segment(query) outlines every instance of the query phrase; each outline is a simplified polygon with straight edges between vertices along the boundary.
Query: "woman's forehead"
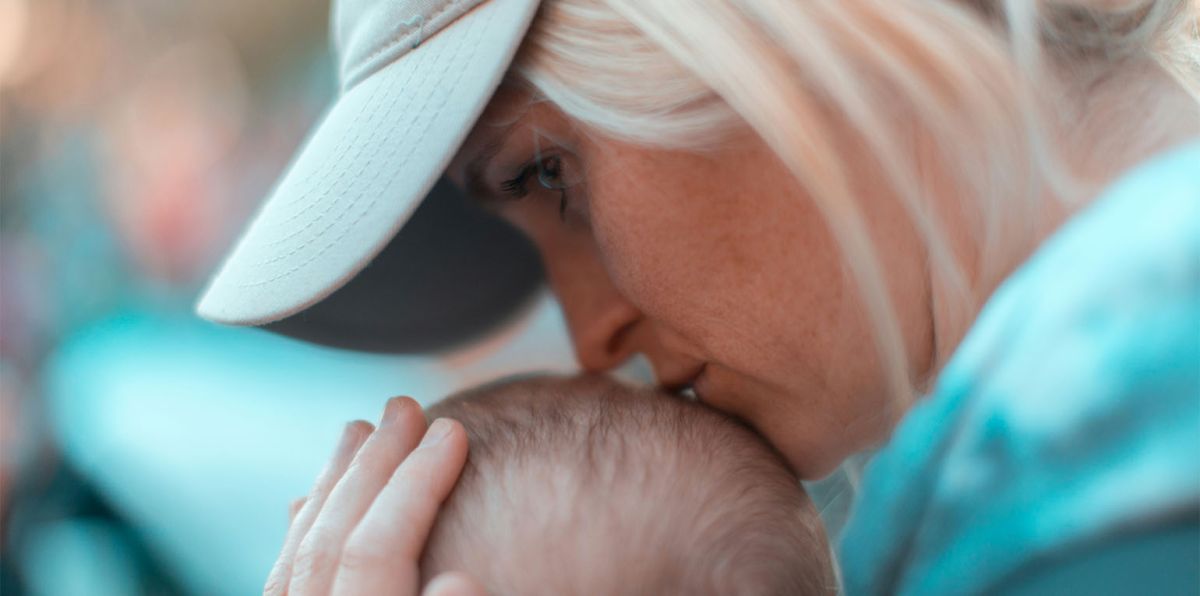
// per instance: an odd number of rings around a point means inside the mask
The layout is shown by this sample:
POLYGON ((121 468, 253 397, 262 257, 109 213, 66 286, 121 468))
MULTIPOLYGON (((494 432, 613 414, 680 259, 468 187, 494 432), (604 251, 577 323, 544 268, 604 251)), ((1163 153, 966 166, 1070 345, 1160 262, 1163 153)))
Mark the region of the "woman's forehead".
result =
POLYGON ((533 102, 533 95, 526 87, 513 84, 504 84, 498 89, 473 127, 464 146, 473 145, 478 146, 485 145, 503 138, 513 130, 544 111, 538 107, 542 102, 533 102))
POLYGON ((547 101, 536 101, 533 94, 525 85, 505 84, 500 87, 474 125, 452 161, 447 173, 455 183, 461 184, 463 174, 468 167, 493 156, 515 135, 537 130, 554 135, 557 130, 570 128, 568 118, 547 101))

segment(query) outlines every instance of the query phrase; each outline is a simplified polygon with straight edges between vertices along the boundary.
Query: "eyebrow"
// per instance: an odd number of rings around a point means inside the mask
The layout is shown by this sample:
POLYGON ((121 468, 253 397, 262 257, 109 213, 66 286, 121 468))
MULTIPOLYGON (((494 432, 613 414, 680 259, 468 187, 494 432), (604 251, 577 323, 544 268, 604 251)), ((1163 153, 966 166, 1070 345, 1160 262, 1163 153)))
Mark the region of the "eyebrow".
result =
POLYGON ((489 161, 493 159, 504 146, 504 141, 516 123, 514 122, 500 131, 466 164, 464 172, 464 180, 467 192, 470 197, 480 202, 489 202, 496 198, 494 190, 488 187, 483 171, 489 161))

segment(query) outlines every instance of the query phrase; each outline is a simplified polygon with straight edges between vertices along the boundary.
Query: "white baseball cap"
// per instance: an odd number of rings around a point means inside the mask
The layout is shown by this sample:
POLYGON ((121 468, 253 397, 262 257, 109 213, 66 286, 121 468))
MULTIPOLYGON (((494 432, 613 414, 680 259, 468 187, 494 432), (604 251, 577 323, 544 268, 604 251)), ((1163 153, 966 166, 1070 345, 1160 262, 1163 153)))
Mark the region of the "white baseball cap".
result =
POLYGON ((515 231, 470 205, 440 178, 501 81, 537 9, 538 0, 334 0, 332 28, 341 84, 339 96, 288 168, 207 287, 197 306, 198 315, 218 323, 259 326, 320 343, 379 351, 416 351, 440 348, 470 338, 525 303, 541 278, 535 251, 515 231))

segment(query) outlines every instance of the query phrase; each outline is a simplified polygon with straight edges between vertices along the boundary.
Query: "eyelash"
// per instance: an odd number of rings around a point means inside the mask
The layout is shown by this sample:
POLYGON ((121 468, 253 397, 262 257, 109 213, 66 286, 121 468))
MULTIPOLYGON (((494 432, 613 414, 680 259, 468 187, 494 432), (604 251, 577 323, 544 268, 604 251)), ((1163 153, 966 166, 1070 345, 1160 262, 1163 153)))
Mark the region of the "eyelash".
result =
POLYGON ((568 201, 565 185, 560 184, 562 166, 561 157, 553 156, 527 164, 515 177, 505 181, 501 184, 501 188, 504 193, 515 199, 526 197, 529 191, 527 185, 530 177, 536 177, 537 182, 544 188, 550 190, 558 190, 561 195, 559 206, 560 219, 564 220, 568 201), (547 181, 546 175, 551 175, 555 178, 553 182, 547 181))

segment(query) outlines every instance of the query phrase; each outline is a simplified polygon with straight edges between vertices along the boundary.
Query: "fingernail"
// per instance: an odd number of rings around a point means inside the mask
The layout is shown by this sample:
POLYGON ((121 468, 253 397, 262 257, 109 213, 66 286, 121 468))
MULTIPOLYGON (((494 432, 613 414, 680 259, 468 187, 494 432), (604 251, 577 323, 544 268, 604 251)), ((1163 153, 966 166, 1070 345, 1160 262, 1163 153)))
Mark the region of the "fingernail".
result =
POLYGON ((397 397, 389 399, 385 407, 385 411, 381 422, 381 426, 385 426, 390 425, 397 420, 406 400, 397 397))
POLYGON ((345 425, 335 451, 335 455, 343 455, 352 449, 356 443, 357 435, 357 427, 360 421, 352 421, 345 425))
POLYGON ((447 419, 439 418, 432 423, 422 440, 420 446, 423 447, 430 447, 438 444, 450 434, 452 427, 451 423, 447 419))

